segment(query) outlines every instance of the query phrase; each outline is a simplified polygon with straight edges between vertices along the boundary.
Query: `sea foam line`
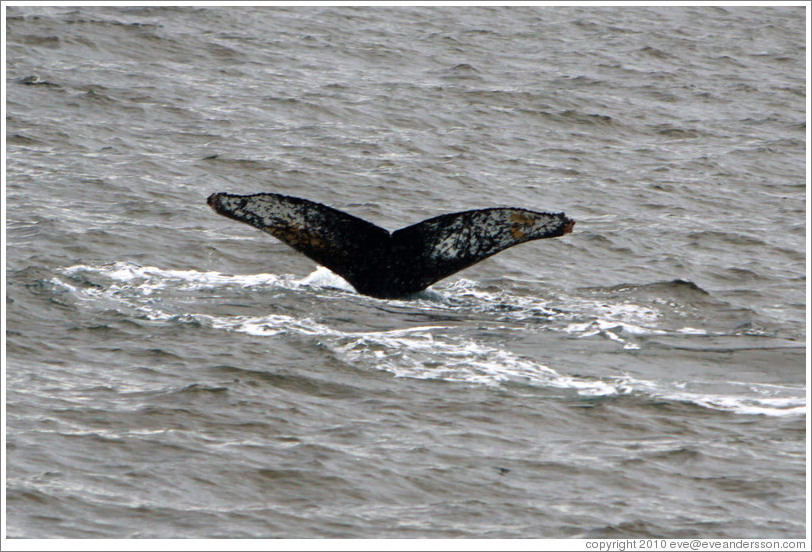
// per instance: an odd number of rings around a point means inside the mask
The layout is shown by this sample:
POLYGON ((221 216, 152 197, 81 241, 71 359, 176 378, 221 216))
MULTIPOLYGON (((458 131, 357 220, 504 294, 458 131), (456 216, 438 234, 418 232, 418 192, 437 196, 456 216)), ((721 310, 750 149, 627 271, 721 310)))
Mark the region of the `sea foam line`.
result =
MULTIPOLYGON (((62 269, 63 274, 73 277, 87 271, 113 280, 105 287, 78 287, 57 278, 52 281, 82 299, 115 301, 153 321, 164 323, 194 323, 217 329, 262 337, 296 334, 316 338, 340 359, 350 364, 384 370, 398 377, 452 381, 496 386, 511 381, 539 387, 571 390, 584 397, 601 397, 638 394, 660 400, 688 403, 715 410, 772 416, 792 416, 806 414, 806 397, 784 397, 708 394, 680 389, 685 385, 678 382, 664 384, 622 376, 590 378, 563 375, 536 360, 483 344, 467 338, 449 335, 447 326, 423 326, 371 332, 344 332, 312 319, 280 314, 257 316, 217 316, 199 313, 171 314, 143 300, 144 289, 154 290, 173 285, 183 289, 193 286, 212 288, 227 286, 280 286, 292 288, 304 285, 337 287, 350 286, 323 266, 300 281, 271 274, 236 275, 188 270, 168 270, 125 263, 97 266, 78 265, 62 269)), ((582 337, 602 333, 625 332, 632 335, 662 332, 618 321, 597 319, 584 324, 570 324, 564 330, 582 337)), ((531 301, 536 312, 544 312, 540 303, 531 301)), ((489 299, 502 299, 502 293, 489 299)), ((648 312, 642 317, 651 320, 648 312)))
MULTIPOLYGON (((362 332, 343 332, 306 318, 301 319, 284 315, 271 315, 263 317, 216 317, 197 315, 198 320, 208 322, 212 327, 254 335, 265 336, 293 333, 315 337, 341 360, 351 365, 381 369, 399 377, 497 386, 509 382, 522 383, 531 386, 572 390, 582 397, 602 397, 639 394, 657 400, 687 403, 710 409, 752 415, 783 416, 806 415, 806 397, 776 397, 711 394, 679 389, 685 384, 678 382, 666 384, 624 376, 589 378, 562 375, 555 370, 535 360, 465 338, 443 335, 449 328, 442 326, 426 326, 384 331, 362 332)), ((794 392, 799 390, 782 388, 794 392)))

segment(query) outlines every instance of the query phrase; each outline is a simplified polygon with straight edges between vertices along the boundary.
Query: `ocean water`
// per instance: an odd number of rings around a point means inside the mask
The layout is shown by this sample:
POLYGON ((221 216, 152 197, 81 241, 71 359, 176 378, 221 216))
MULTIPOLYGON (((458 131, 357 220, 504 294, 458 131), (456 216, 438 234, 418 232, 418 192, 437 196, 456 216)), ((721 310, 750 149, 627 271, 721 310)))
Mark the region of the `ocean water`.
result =
POLYGON ((7 536, 14 538, 182 537, 331 538, 805 537, 806 331, 805 9, 798 7, 266 7, 11 7, 6 8, 6 398, 7 536), (573 234, 514 247, 436 284, 412 300, 380 300, 359 295, 342 279, 256 229, 216 215, 205 203, 209 193, 279 192, 325 203, 394 230, 443 213, 498 205, 566 213, 577 221, 573 234))

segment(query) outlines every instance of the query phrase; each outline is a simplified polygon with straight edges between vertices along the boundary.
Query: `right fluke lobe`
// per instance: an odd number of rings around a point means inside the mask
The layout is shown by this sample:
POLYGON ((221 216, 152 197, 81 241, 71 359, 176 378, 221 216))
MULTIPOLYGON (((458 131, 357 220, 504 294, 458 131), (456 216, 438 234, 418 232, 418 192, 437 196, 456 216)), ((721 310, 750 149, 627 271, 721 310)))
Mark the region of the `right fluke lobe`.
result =
POLYGON ((210 195, 207 202, 217 213, 251 225, 265 231, 346 279, 360 293, 382 298, 403 298, 420 291, 432 284, 507 248, 527 241, 561 236, 572 231, 575 222, 561 213, 545 213, 515 208, 497 208, 474 210, 438 216, 392 233, 364 220, 322 204, 299 198, 271 193, 265 193, 242 196, 224 193, 210 195))

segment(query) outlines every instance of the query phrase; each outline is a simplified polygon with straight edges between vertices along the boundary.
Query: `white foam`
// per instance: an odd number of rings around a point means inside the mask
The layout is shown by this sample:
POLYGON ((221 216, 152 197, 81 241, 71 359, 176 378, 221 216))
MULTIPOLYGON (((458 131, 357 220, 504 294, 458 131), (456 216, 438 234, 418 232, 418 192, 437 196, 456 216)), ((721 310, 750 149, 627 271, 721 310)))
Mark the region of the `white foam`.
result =
MULTIPOLYGON (((271 274, 236 275, 188 270, 167 270, 124 262, 101 266, 76 265, 62 270, 64 275, 94 274, 110 280, 91 286, 76 285, 54 277, 52 283, 61 286, 80 300, 102 302, 101 307, 106 309, 112 303, 158 324, 194 323, 221 330, 268 338, 289 334, 312 337, 341 360, 362 369, 384 370, 398 377, 448 381, 495 386, 511 382, 537 387, 568 390, 581 397, 602 397, 637 394, 655 399, 688 403, 709 409, 750 415, 785 416, 806 415, 806 400, 802 389, 764 384, 726 382, 737 389, 728 394, 701 392, 701 383, 693 382, 689 391, 686 382, 655 382, 623 376, 583 377, 562 374, 539 361, 453 333, 454 326, 428 325, 382 331, 354 332, 341 331, 311 318, 275 313, 260 316, 216 315, 200 313, 171 313, 164 310, 165 303, 145 296, 156 290, 166 288, 182 290, 203 288, 268 286, 290 288, 302 287, 353 289, 343 279, 322 267, 302 279, 271 274)), ((634 305, 575 304, 575 314, 550 308, 543 299, 481 291, 471 281, 461 280, 436 292, 444 300, 438 303, 433 294, 408 304, 414 309, 490 309, 522 319, 541 316, 564 320, 563 331, 581 338, 600 334, 619 342, 627 349, 638 347, 630 337, 670 333, 648 324, 656 324, 659 315, 648 309, 634 305), (583 308, 591 315, 588 321, 573 321, 583 308)), ((704 335, 704 330, 684 326, 673 333, 704 335)))
POLYGON ((354 292, 354 288, 345 279, 326 268, 319 265, 315 271, 298 281, 301 285, 317 287, 337 288, 345 291, 354 292))
MULTIPOLYGON (((490 292, 479 289, 476 282, 463 279, 436 290, 442 293, 444 306, 454 309, 461 309, 483 312, 518 322, 532 321, 546 323, 546 329, 565 332, 579 338, 585 338, 600 335, 618 343, 626 350, 639 349, 636 338, 671 333, 658 326, 663 314, 651 307, 624 301, 616 303, 574 297, 558 298, 552 306, 549 300, 533 296, 516 295, 503 291, 490 292), (566 305, 566 310, 560 308, 561 304, 566 305)), ((699 333, 704 330, 689 328, 684 333, 691 331, 699 333)))
POLYGON ((769 398, 746 396, 692 393, 662 393, 657 397, 666 400, 691 403, 711 409, 733 412, 738 414, 776 416, 805 416, 807 409, 805 397, 769 398))
MULTIPOLYGON (((506 381, 519 381, 542 386, 568 387, 558 373, 543 364, 463 338, 445 335, 430 328, 422 328, 384 332, 349 333, 337 336, 328 346, 342 359, 353 364, 371 365, 400 377, 405 377, 497 385, 506 381)), ((592 390, 595 387, 584 381, 582 388, 592 390)))
POLYGON ((676 330, 676 331, 683 334, 690 335, 709 335, 709 332, 703 329, 694 328, 690 327, 684 327, 676 330))
POLYGON ((596 319, 586 322, 569 324, 563 328, 564 332, 578 335, 578 337, 588 337, 600 334, 607 334, 611 337, 617 340, 624 341, 618 336, 621 334, 635 336, 658 335, 666 334, 666 331, 613 320, 596 319))
POLYGON ((488 291, 480 289, 476 281, 465 279, 460 279, 449 283, 444 282, 421 292, 420 296, 430 301, 429 307, 476 312, 486 312, 494 314, 499 314, 507 318, 519 321, 529 319, 546 318, 555 316, 557 312, 549 307, 545 299, 537 297, 516 295, 503 291, 488 291))
POLYGON ((179 270, 165 269, 149 266, 141 266, 128 262, 117 262, 112 264, 99 266, 77 265, 61 269, 62 273, 68 276, 75 276, 81 274, 93 274, 122 283, 137 284, 137 289, 145 295, 173 284, 179 289, 187 291, 231 286, 247 288, 264 286, 297 289, 302 287, 335 288, 354 293, 354 288, 342 278, 324 267, 319 266, 314 272, 300 279, 290 276, 282 276, 267 273, 240 275, 225 274, 213 271, 179 270))
POLYGON ((319 335, 330 331, 329 328, 308 318, 300 319, 285 315, 272 314, 261 317, 248 317, 244 316, 220 317, 205 315, 197 315, 199 321, 206 322, 213 328, 230 330, 257 336, 271 336, 286 333, 297 333, 305 335, 319 335))
POLYGON ((156 286, 164 287, 168 281, 175 281, 187 284, 195 284, 199 287, 219 287, 225 285, 237 285, 245 287, 267 285, 278 285, 283 279, 274 274, 230 275, 212 271, 178 270, 164 269, 148 266, 143 267, 127 262, 117 262, 111 265, 94 266, 80 265, 72 266, 61 270, 65 274, 71 276, 83 273, 92 273, 121 282, 131 282, 139 280, 153 281, 156 286))
POLYGON ((629 323, 595 318, 595 319, 585 322, 570 323, 561 330, 567 333, 572 334, 579 338, 588 338, 596 335, 600 335, 622 344, 623 348, 627 350, 636 350, 641 348, 635 341, 629 339, 643 336, 658 335, 662 335, 668 332, 654 328, 649 328, 629 323))

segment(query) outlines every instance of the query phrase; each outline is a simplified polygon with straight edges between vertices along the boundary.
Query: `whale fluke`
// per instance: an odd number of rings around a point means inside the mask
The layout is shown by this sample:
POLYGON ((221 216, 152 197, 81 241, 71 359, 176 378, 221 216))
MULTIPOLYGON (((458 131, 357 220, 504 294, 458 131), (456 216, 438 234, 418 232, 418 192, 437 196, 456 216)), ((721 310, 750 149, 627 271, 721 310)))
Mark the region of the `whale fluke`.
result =
POLYGON ((441 215, 391 233, 367 221, 322 204, 299 198, 272 193, 245 195, 214 193, 206 201, 217 213, 251 225, 270 234, 344 278, 360 293, 381 298, 401 298, 419 292, 434 283, 514 245, 537 239, 558 237, 571 232, 575 222, 561 213, 545 213, 516 208, 491 208, 441 215))

